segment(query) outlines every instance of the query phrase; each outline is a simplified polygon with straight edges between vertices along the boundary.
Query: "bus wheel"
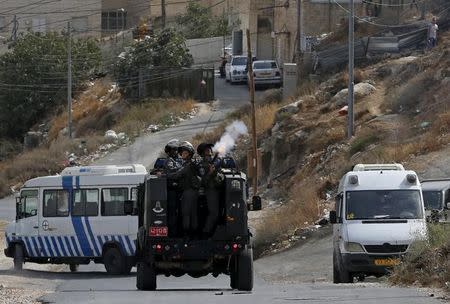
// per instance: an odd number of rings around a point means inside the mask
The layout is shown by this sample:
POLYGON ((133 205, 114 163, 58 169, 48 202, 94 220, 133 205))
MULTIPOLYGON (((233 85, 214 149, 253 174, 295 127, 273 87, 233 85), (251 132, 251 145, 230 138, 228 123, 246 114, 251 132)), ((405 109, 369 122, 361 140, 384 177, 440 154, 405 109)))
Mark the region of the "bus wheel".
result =
POLYGON ((106 251, 103 256, 103 260, 107 273, 115 275, 122 274, 123 272, 124 267, 125 259, 122 255, 119 249, 115 248, 107 248, 106 251))
POLYGON ((253 253, 252 249, 247 248, 238 256, 237 281, 237 289, 244 291, 251 291, 253 288, 253 253))
POLYGON ((22 245, 18 244, 15 244, 14 251, 14 259, 13 257, 14 265, 14 270, 17 271, 22 271, 23 267, 24 259, 24 254, 22 245))
POLYGON ((137 265, 137 278, 136 285, 137 289, 142 290, 156 290, 157 284, 157 278, 156 273, 153 267, 147 263, 145 262, 139 262, 137 265))
POLYGON ((70 273, 71 272, 77 272, 78 270, 79 265, 77 264, 69 264, 70 273))

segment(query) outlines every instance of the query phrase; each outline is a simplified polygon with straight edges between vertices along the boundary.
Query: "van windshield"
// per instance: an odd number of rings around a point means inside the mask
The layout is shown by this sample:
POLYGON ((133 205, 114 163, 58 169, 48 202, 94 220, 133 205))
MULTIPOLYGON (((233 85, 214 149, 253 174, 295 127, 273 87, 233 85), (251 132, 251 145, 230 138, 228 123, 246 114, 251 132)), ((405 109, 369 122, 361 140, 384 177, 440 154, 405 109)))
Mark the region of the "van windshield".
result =
POLYGON ((346 192, 346 219, 349 220, 374 219, 419 219, 423 217, 420 191, 416 190, 368 190, 364 191, 350 191, 346 192))
POLYGON ((423 191, 423 197, 424 201, 425 209, 432 210, 438 210, 442 209, 442 192, 440 191, 423 191))
POLYGON ((247 63, 247 57, 235 57, 234 59, 233 57, 232 64, 234 66, 239 66, 246 65, 247 63))

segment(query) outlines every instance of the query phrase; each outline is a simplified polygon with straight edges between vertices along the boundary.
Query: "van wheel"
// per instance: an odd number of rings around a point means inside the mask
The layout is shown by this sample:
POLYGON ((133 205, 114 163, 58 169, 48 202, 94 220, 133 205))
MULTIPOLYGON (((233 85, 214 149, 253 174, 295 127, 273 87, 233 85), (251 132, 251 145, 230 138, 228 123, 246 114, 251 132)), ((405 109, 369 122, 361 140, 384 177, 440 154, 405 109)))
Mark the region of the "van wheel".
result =
POLYGON ((335 252, 333 252, 333 283, 337 284, 342 283, 353 283, 353 277, 350 272, 346 271, 344 266, 340 263, 340 259, 339 258, 335 252))
POLYGON ((145 262, 139 262, 137 265, 137 278, 136 285, 137 289, 142 290, 156 290, 157 282, 156 272, 152 266, 145 262))
POLYGON ((123 257, 119 249, 115 248, 108 248, 104 254, 103 256, 103 260, 107 273, 115 275, 122 274, 124 267, 124 265, 126 262, 125 258, 123 257))
POLYGON ((128 273, 129 275, 133 266, 133 263, 130 261, 126 261, 126 263, 124 263, 124 267, 122 271, 122 274, 128 275, 128 273))
POLYGON ((77 272, 79 267, 79 265, 77 264, 69 264, 69 268, 71 272, 77 272))
POLYGON ((14 256, 13 260, 14 264, 14 270, 17 271, 22 271, 23 267, 24 259, 24 253, 22 245, 18 244, 15 244, 14 251, 14 256))
POLYGON ((238 256, 237 271, 237 280, 236 284, 238 290, 247 291, 251 291, 253 288, 253 250, 247 248, 238 256))

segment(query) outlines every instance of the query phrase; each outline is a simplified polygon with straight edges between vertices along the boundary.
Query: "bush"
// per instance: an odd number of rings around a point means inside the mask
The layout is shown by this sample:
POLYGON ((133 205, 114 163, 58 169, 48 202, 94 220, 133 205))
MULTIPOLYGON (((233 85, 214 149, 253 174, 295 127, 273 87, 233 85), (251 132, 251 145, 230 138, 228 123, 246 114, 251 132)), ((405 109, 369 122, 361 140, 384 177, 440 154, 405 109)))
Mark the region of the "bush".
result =
POLYGON ((402 262, 401 264, 395 267, 389 281, 395 284, 404 285, 417 284, 428 287, 428 286, 446 288, 446 282, 450 282, 450 231, 447 225, 441 224, 431 224, 428 226, 429 238, 429 243, 420 242, 413 244, 410 252, 402 262))
MULTIPOLYGON (((0 56, 0 81, 3 85, 0 95, 0 122, 0 137, 19 138, 34 124, 67 102, 67 36, 55 33, 28 33, 19 37, 12 50, 0 56)), ((72 67, 74 91, 82 85, 99 66, 101 54, 99 48, 93 40, 89 39, 72 40, 72 67)))

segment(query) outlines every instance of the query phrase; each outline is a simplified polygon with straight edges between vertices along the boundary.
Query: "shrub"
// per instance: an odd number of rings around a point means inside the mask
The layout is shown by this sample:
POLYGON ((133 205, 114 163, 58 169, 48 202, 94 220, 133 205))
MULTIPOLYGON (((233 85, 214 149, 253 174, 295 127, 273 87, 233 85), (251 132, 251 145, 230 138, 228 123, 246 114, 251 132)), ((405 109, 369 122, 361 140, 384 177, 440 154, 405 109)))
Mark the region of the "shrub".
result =
POLYGON ((351 144, 349 152, 351 156, 358 152, 362 151, 370 145, 378 141, 380 139, 374 134, 369 134, 364 136, 356 138, 351 144))

